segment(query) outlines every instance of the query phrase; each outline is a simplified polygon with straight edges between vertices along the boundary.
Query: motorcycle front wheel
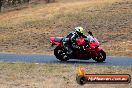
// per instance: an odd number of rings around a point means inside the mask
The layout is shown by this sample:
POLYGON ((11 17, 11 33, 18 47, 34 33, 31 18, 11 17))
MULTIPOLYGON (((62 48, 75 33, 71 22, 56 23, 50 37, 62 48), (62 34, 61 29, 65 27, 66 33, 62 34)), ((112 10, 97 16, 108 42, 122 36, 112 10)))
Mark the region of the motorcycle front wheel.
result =
POLYGON ((102 50, 101 49, 98 53, 98 56, 94 57, 93 56, 93 60, 97 61, 98 62, 104 62, 106 58, 106 53, 102 50))

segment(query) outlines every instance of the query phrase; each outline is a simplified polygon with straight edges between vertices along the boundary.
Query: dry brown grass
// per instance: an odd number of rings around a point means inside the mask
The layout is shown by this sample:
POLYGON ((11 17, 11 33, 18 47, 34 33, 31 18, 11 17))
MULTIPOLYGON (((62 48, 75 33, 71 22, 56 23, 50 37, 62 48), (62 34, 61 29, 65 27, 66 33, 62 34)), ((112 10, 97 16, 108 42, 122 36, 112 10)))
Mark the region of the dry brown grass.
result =
POLYGON ((0 51, 3 52, 10 52, 25 53, 29 52, 30 53, 42 53, 51 52, 51 50, 49 44, 49 37, 52 36, 64 36, 76 26, 83 26, 86 30, 86 31, 90 30, 93 31, 95 36, 101 41, 102 45, 109 55, 132 55, 132 49, 129 47, 132 47, 131 43, 132 37, 132 25, 131 27, 132 21, 132 5, 131 7, 132 1, 130 0, 78 0, 63 0, 61 1, 57 1, 56 3, 32 5, 25 9, 19 10, 3 13, 0 14, 0 51), (123 42, 126 42, 126 47, 123 42), (119 44, 115 44, 117 43, 117 40, 119 44), (130 41, 129 43, 126 41, 130 41))
MULTIPOLYGON (((5 88, 19 88, 23 87, 24 88, 107 88, 132 88, 131 83, 129 84, 87 84, 83 86, 78 85, 76 82, 76 76, 77 70, 76 70, 78 66, 77 64, 72 65, 68 64, 44 64, 26 63, 6 63, 1 62, 0 65, 0 87, 5 88)), ((112 66, 105 66, 87 65, 81 65, 86 68, 88 74, 128 74, 132 75, 132 67, 128 67, 112 66)))

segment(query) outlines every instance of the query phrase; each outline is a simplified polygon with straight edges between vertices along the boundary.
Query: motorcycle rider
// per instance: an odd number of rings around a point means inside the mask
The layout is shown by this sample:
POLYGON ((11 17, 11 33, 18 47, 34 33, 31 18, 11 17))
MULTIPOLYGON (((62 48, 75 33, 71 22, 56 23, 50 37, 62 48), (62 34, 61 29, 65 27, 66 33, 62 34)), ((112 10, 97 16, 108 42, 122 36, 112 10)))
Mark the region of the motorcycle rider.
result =
POLYGON ((76 45, 76 43, 75 42, 78 37, 81 37, 86 38, 88 37, 83 34, 84 30, 82 27, 75 27, 75 31, 74 32, 70 32, 63 40, 63 45, 66 50, 67 50, 67 54, 72 54, 73 50, 71 49, 74 48, 83 49, 83 47, 76 45))

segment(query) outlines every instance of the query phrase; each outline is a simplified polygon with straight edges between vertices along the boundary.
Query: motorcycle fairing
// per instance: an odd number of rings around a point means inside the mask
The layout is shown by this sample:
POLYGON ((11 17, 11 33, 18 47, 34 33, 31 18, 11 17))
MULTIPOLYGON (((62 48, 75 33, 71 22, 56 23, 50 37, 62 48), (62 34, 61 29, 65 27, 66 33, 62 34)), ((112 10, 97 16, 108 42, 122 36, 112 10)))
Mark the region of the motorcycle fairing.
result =
POLYGON ((50 41, 55 44, 58 45, 60 45, 62 40, 63 40, 63 37, 50 37, 50 41))

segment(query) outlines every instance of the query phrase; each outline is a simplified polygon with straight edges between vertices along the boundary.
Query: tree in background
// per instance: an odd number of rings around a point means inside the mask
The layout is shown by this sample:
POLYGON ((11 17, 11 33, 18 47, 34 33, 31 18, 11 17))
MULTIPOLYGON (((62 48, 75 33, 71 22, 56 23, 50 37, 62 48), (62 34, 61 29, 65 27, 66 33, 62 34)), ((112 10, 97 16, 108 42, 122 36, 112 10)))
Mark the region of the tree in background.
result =
POLYGON ((3 8, 7 8, 10 7, 8 8, 12 7, 10 8, 24 4, 27 4, 25 3, 29 4, 29 2, 34 2, 35 3, 36 2, 43 1, 47 3, 51 3, 57 1, 55 0, 0 0, 0 13, 3 6, 3 8))
POLYGON ((23 0, 23 3, 28 3, 32 0, 23 0))
POLYGON ((2 8, 3 2, 3 0, 0 0, 0 13, 2 8))
POLYGON ((21 0, 12 0, 12 5, 16 5, 17 3, 20 4, 21 4, 21 0))
POLYGON ((55 2, 55 0, 46 0, 46 4, 47 3, 55 2))
POLYGON ((9 6, 11 6, 12 0, 7 0, 8 7, 9 6))

